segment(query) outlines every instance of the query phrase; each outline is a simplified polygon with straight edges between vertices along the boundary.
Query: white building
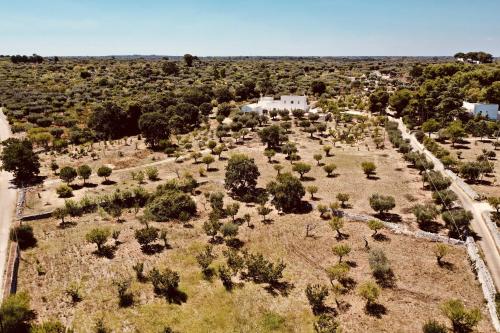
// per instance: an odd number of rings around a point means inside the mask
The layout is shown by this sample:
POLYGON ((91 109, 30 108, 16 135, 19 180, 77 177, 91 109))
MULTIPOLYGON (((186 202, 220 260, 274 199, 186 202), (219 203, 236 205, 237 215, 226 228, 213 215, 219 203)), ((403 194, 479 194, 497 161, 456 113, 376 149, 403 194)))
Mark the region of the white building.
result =
POLYGON ((290 111, 298 109, 308 112, 310 107, 309 107, 306 96, 299 96, 288 95, 284 96, 281 96, 280 100, 276 100, 272 97, 261 97, 258 102, 246 105, 240 109, 244 112, 256 112, 260 114, 265 113, 274 110, 286 110, 290 111))
POLYGON ((477 103, 463 102, 463 108, 465 108, 470 114, 477 115, 481 115, 486 117, 491 120, 497 120, 498 118, 499 106, 498 104, 489 104, 477 103))

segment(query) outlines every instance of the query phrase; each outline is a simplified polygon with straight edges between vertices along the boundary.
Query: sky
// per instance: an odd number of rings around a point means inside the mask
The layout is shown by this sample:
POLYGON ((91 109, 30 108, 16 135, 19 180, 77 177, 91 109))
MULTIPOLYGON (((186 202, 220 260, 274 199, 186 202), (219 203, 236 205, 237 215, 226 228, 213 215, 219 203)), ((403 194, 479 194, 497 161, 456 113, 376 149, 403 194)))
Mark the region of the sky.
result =
POLYGON ((461 51, 485 51, 500 57, 500 0, 269 0, 41 0, 0 0, 0 54, 39 54, 44 56, 152 55, 182 55, 186 53, 202 56, 446 56, 461 51))

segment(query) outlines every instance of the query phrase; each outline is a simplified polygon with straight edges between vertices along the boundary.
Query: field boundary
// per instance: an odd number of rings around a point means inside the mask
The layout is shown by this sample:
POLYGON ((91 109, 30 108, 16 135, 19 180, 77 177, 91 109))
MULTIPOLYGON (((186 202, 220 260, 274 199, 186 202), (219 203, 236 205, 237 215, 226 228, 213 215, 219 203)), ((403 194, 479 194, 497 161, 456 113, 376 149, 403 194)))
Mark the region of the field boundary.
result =
MULTIPOLYGON (((17 286, 18 272, 21 252, 17 242, 9 240, 10 244, 9 249, 6 260, 6 267, 3 273, 4 280, 0 292, 0 303, 6 297, 17 292, 17 286)), ((23 189, 18 190, 18 194, 16 206, 16 220, 11 226, 11 230, 19 225, 22 214, 24 208, 26 195, 26 188, 21 188, 23 189)))
MULTIPOLYGON (((435 242, 445 243, 455 245, 461 245, 466 247, 467 252, 472 268, 476 275, 479 282, 480 282, 484 297, 486 301, 486 306, 490 315, 492 324, 497 332, 500 332, 500 321, 496 307, 495 299, 496 293, 496 289, 489 271, 486 265, 482 259, 477 245, 472 237, 467 237, 466 241, 448 237, 419 230, 414 232, 399 224, 381 221, 384 225, 386 227, 396 234, 400 234, 417 238, 424 239, 435 242)), ((376 218, 367 215, 343 212, 343 216, 348 219, 361 222, 367 222, 376 218)))
POLYGON ((483 291, 483 293, 487 303, 486 305, 490 314, 491 320, 492 323, 497 332, 500 332, 500 321, 496 307, 495 297, 496 295, 496 289, 494 284, 490 273, 486 265, 482 259, 480 255, 479 250, 473 238, 468 236, 466 243, 467 252, 483 291))

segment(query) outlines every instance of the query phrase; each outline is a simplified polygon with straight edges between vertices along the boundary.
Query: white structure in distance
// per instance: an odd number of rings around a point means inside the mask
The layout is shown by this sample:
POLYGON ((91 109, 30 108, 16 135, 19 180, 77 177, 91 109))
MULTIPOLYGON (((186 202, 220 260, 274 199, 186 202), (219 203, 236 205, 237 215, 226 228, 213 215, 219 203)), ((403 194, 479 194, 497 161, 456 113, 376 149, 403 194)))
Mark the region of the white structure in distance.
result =
POLYGON ((466 102, 464 101, 462 107, 466 109, 469 113, 475 116, 476 115, 480 115, 486 117, 491 120, 498 120, 499 105, 497 104, 492 104, 474 103, 466 102))
POLYGON ((272 97, 260 97, 258 102, 246 105, 245 105, 240 109, 244 112, 256 112, 260 114, 265 114, 273 110, 286 110, 290 111, 298 109, 308 112, 311 109, 307 102, 307 96, 302 96, 286 95, 277 100, 272 97))

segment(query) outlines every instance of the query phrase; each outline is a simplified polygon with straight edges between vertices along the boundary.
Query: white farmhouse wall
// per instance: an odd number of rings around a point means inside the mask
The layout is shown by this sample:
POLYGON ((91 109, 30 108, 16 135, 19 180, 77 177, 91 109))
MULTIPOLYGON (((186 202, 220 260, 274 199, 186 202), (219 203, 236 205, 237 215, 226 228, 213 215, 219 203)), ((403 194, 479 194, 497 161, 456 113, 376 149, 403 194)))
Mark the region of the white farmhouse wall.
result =
POLYGON ((474 103, 464 102, 463 107, 470 113, 474 115, 481 115, 487 117, 492 120, 496 120, 500 117, 498 117, 499 108, 498 104, 492 104, 474 103))
POLYGON ((308 108, 307 101, 307 97, 305 96, 298 96, 284 95, 286 96, 281 96, 280 102, 281 102, 285 109, 289 110, 298 109, 306 111, 308 108))
POLYGON ((481 104, 477 103, 474 108, 474 114, 476 115, 480 114, 483 116, 487 117, 492 120, 497 120, 498 116, 498 111, 499 106, 496 104, 481 104))
POLYGON ((260 113, 268 112, 274 110, 286 110, 291 111, 296 109, 300 109, 305 111, 309 111, 309 106, 307 103, 307 96, 296 96, 286 95, 288 96, 283 96, 278 100, 276 100, 272 97, 261 97, 257 103, 249 104, 242 107, 241 110, 244 112, 252 112, 252 111, 260 113))

